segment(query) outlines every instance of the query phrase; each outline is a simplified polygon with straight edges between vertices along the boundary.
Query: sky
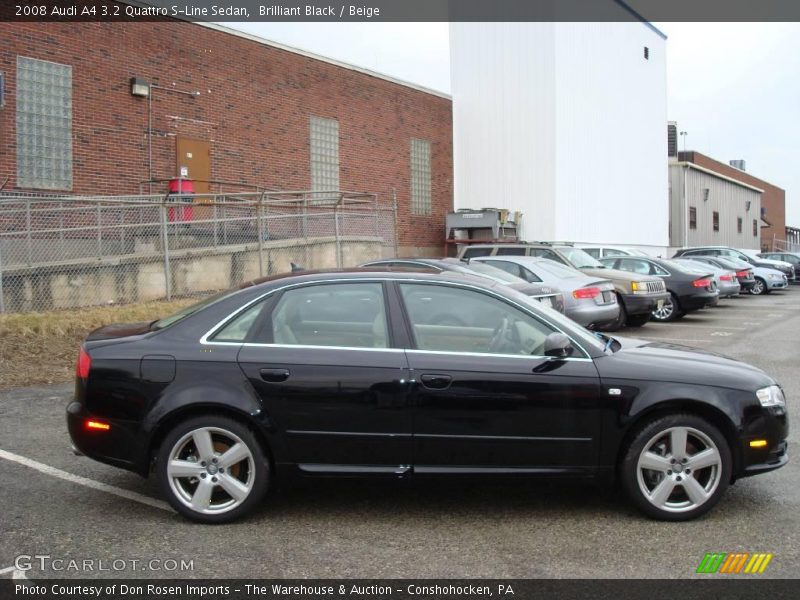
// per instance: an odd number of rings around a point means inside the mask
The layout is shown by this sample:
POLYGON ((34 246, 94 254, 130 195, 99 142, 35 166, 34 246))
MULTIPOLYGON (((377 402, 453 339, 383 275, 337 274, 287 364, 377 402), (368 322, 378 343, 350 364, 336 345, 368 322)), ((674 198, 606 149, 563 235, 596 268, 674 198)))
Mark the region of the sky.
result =
MULTIPOLYGON (((686 132, 686 146, 726 163, 732 159, 745 159, 747 171, 786 190, 787 225, 800 227, 800 168, 797 151, 800 134, 800 23, 655 23, 667 36, 667 67, 668 119, 678 122, 678 129, 686 132)), ((448 23, 257 23, 224 24, 271 40, 363 67, 446 93, 450 92, 448 23)))

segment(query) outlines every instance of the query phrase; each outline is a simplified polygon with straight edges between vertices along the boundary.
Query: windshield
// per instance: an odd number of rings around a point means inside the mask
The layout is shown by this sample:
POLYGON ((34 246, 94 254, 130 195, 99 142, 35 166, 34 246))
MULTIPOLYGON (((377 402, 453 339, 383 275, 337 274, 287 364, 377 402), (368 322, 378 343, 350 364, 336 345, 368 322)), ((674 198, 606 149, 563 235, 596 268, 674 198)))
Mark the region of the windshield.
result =
POLYGON ((156 330, 163 329, 178 322, 204 308, 240 290, 236 289, 234 290, 226 290, 208 297, 196 303, 182 309, 168 316, 154 322, 151 326, 151 330, 156 330))
POLYGON ((608 268, 581 249, 567 246, 568 247, 559 247, 558 249, 570 262, 575 268, 608 268))

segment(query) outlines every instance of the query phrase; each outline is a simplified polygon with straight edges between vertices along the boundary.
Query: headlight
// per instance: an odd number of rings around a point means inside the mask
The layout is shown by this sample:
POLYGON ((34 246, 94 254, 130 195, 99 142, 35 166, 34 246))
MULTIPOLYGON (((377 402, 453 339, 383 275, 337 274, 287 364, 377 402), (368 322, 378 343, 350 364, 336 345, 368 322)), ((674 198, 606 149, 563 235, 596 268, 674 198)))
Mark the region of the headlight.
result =
POLYGON ((770 279, 782 279, 783 275, 778 274, 774 273, 770 273, 772 274, 769 274, 770 279))
POLYGON ((785 398, 781 389, 778 385, 773 385, 757 390, 756 394, 762 406, 766 407, 785 406, 785 398))

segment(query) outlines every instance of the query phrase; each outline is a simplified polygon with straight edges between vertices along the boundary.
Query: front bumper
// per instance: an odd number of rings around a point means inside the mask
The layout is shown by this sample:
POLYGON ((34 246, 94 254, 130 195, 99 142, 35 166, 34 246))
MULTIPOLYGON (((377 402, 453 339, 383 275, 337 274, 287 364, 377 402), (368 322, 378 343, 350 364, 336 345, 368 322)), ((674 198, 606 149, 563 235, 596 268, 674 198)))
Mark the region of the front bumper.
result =
POLYGON ((739 477, 746 477, 775 470, 788 463, 788 448, 787 439, 789 432, 788 416, 785 406, 764 408, 760 406, 746 411, 740 439, 740 452, 741 460, 739 472, 739 477), (754 440, 767 440, 767 446, 752 448, 749 443, 754 440))
POLYGON ((666 293, 641 295, 637 294, 622 294, 620 295, 625 306, 626 310, 629 315, 644 314, 649 314, 656 308, 659 300, 665 300, 669 298, 669 294, 665 292, 666 293))
POLYGON ((768 279, 766 281, 767 287, 769 290, 782 289, 786 289, 788 286, 788 281, 784 278, 780 280, 768 279))

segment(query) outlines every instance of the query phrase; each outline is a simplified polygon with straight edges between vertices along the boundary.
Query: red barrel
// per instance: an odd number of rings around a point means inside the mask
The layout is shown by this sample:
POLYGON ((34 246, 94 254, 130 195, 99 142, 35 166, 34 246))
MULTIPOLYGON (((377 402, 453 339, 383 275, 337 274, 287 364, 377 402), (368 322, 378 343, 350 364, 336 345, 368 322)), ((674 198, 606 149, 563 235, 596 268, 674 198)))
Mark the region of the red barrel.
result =
POLYGON ((180 222, 191 221, 193 217, 193 200, 191 196, 195 193, 193 180, 178 178, 174 178, 169 181, 168 188, 169 194, 173 202, 184 204, 181 206, 170 206, 168 209, 168 218, 169 222, 180 222))

